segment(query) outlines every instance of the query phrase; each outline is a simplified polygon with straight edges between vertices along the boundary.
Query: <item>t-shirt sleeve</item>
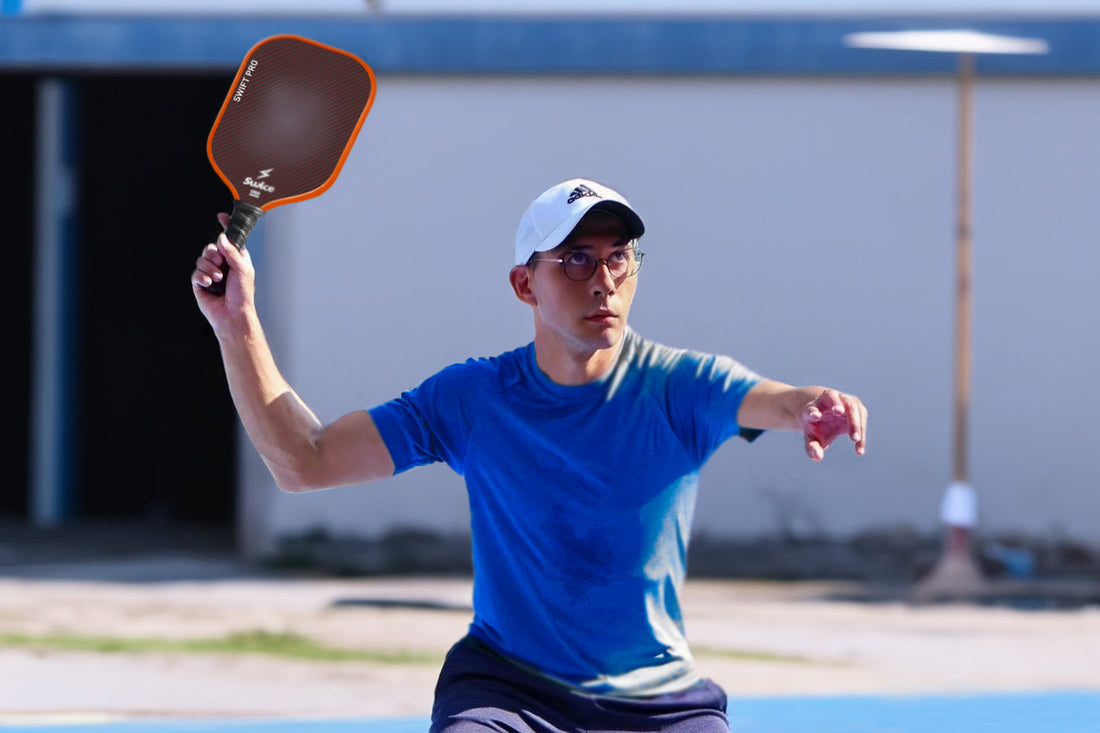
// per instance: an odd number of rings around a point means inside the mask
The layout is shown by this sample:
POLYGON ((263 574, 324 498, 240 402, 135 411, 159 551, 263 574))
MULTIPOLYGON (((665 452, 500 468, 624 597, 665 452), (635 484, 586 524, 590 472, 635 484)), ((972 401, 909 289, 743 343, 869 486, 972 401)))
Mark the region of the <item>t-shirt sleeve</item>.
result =
POLYGON ((478 362, 472 361, 450 366, 395 399, 372 408, 369 412, 394 461, 396 475, 417 466, 443 461, 461 475, 463 471, 467 438, 484 390, 478 388, 478 362))
POLYGON ((701 464, 726 440, 737 435, 750 442, 762 434, 762 430, 743 428, 737 422, 738 411, 745 394, 765 379, 730 357, 692 352, 685 352, 670 377, 671 409, 686 441, 686 446, 701 464))

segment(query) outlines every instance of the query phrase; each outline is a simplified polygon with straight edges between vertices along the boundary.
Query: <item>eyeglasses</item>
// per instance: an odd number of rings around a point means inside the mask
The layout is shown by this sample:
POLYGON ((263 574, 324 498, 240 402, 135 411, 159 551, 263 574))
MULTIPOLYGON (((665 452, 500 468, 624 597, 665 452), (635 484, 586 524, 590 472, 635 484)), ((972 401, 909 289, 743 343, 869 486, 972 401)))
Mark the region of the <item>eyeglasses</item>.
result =
POLYGON ((561 264, 562 271, 567 278, 574 281, 586 281, 594 274, 601 263, 606 265, 610 275, 615 280, 619 280, 636 275, 640 269, 644 255, 640 250, 632 247, 615 251, 606 258, 596 258, 586 252, 580 250, 569 252, 562 258, 543 258, 530 260, 533 262, 557 262, 561 264))

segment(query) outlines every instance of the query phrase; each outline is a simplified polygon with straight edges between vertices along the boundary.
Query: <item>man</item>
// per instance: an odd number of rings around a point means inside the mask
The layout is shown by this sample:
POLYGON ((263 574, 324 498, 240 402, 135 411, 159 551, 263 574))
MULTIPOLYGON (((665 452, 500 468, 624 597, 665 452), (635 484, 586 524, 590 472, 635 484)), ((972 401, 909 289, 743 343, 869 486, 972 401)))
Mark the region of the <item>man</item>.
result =
POLYGON ((867 412, 858 398, 820 387, 797 387, 761 378, 730 358, 670 348, 645 340, 626 326, 643 256, 637 244, 645 225, 624 197, 594 181, 574 179, 550 188, 535 200, 521 218, 510 279, 516 297, 532 309, 534 343, 499 356, 450 366, 391 402, 322 425, 277 371, 255 311, 253 271, 247 254, 238 253, 223 237, 205 249, 191 278, 196 299, 219 339, 231 392, 247 431, 281 489, 293 492, 374 481, 425 463, 443 460, 466 479, 471 512, 474 565, 474 617, 469 634, 450 650, 436 689, 432 732, 727 731, 726 695, 719 686, 696 675, 684 634, 679 602, 699 470, 713 451, 734 433, 752 441, 764 429, 801 431, 807 456, 817 462, 835 439, 846 435, 864 453, 867 412), (220 278, 223 261, 230 266, 224 298, 203 289, 220 278))

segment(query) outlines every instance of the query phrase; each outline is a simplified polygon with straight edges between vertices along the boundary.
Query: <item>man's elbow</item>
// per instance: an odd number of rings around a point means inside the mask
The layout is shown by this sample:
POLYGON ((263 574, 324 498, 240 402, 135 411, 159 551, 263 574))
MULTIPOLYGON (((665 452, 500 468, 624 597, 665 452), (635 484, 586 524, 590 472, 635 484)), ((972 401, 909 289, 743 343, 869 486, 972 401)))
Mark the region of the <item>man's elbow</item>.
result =
POLYGON ((294 494, 303 493, 316 490, 325 487, 313 485, 307 482, 276 477, 275 480, 276 485, 283 493, 294 494))
POLYGON ((388 471, 383 469, 350 473, 325 471, 314 469, 308 470, 295 470, 271 471, 276 484, 281 491, 291 494, 295 494, 368 483, 386 478, 392 474, 392 470, 388 471))
POLYGON ((281 491, 292 494, 308 492, 332 487, 325 479, 325 466, 317 435, 312 435, 309 440, 296 444, 291 448, 279 451, 261 452, 264 461, 276 484, 281 491))
POLYGON ((281 491, 291 494, 303 493, 331 487, 321 477, 317 472, 304 465, 298 466, 287 465, 283 466, 276 466, 269 463, 268 468, 277 486, 281 491))

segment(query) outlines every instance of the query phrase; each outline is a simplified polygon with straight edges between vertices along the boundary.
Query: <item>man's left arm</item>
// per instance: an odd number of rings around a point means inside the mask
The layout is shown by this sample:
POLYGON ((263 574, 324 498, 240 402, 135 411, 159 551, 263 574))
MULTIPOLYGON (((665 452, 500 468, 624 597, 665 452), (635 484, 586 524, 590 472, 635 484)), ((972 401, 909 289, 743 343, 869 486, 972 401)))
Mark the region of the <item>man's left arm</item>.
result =
POLYGON ((758 383, 744 397, 738 410, 737 421, 742 428, 797 431, 803 433, 806 453, 811 460, 820 461, 829 447, 838 437, 847 436, 855 443, 855 452, 864 455, 866 442, 867 410, 858 397, 820 386, 797 387, 771 380, 758 383))

